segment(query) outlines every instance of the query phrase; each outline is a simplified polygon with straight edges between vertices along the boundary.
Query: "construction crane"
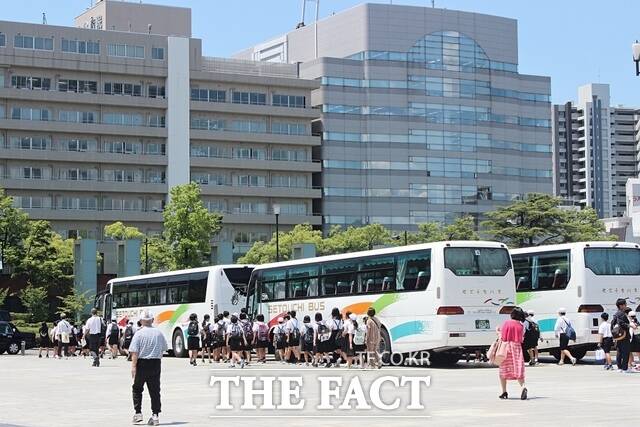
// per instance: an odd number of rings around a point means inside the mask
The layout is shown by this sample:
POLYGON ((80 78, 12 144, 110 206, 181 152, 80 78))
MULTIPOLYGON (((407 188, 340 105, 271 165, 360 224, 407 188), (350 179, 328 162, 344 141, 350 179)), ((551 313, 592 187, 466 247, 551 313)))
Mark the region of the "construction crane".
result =
POLYGON ((306 6, 308 2, 312 2, 315 3, 315 22, 319 21, 318 20, 319 14, 319 0, 302 0, 302 9, 301 18, 300 22, 296 25, 296 29, 299 28, 304 27, 305 25, 306 6))

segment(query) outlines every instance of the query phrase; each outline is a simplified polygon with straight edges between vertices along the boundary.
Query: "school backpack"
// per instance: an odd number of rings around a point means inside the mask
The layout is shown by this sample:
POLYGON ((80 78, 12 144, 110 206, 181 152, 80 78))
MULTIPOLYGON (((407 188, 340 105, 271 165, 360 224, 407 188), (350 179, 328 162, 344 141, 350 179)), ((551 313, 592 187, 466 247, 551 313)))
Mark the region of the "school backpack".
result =
POLYGON ((242 334, 243 330, 241 326, 236 323, 232 323, 230 327, 230 336, 233 337, 240 337, 242 334))
POLYGON ((614 341, 619 341, 626 338, 626 332, 618 322, 618 320, 614 315, 614 317, 611 323, 612 324, 611 331, 612 337, 614 341))
POLYGON ((303 336, 304 343, 308 345, 312 345, 313 343, 314 330, 313 329, 310 325, 304 325, 306 329, 305 328, 304 338, 303 336))
POLYGON ((132 326, 130 325, 128 325, 125 329, 124 333, 124 337, 127 341, 128 340, 132 339, 133 335, 134 335, 132 326))
POLYGON ((262 322, 261 321, 258 325, 257 330, 257 335, 258 341, 264 342, 269 340, 269 329, 268 325, 262 322))
POLYGON ((363 345, 365 342, 365 334, 366 328, 364 324, 360 324, 355 330, 353 338, 353 344, 358 345, 363 345))
POLYGON ((566 324, 565 333, 567 335, 568 339, 575 342, 577 337, 576 332, 571 323, 564 320, 565 324, 566 324))
POLYGON ((525 331, 525 335, 524 339, 525 343, 530 344, 537 344, 538 341, 540 337, 540 332, 539 327, 537 323, 533 321, 528 321, 529 323, 529 328, 525 331))
POLYGON ((290 320, 292 325, 296 324, 295 325, 290 333, 290 337, 292 340, 296 340, 300 338, 300 333, 298 320, 294 318, 290 320))
POLYGON ((323 323, 318 323, 317 328, 317 332, 319 341, 322 342, 328 341, 331 337, 331 330, 323 323))
POLYGON ((283 344, 285 340, 285 331, 283 325, 279 325, 274 328, 274 335, 278 344, 283 344))
POLYGON ((253 336, 252 325, 250 321, 246 319, 245 319, 241 321, 241 326, 248 342, 250 342, 253 340, 253 336))
POLYGON ((111 335, 116 336, 118 336, 119 332, 119 328, 118 328, 117 324, 113 324, 111 327, 111 335))
POLYGON ((195 321, 191 321, 188 326, 188 335, 191 337, 197 337, 199 333, 199 327, 198 322, 194 320, 195 321))

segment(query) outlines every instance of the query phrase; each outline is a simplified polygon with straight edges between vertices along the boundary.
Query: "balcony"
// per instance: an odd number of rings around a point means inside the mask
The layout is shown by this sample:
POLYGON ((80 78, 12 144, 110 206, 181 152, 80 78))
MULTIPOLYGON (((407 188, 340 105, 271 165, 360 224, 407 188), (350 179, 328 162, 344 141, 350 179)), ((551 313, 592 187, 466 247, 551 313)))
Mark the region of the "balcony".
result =
POLYGON ((112 222, 118 221, 133 222, 145 222, 162 223, 163 219, 162 212, 136 210, 110 210, 88 209, 37 208, 33 209, 25 209, 29 214, 32 219, 40 219, 54 221, 89 221, 112 222))
POLYGON ((8 130, 12 130, 38 132, 58 132, 65 133, 126 136, 130 136, 156 138, 167 138, 167 128, 145 126, 131 126, 93 123, 63 122, 50 120, 46 121, 11 119, 0 119, 0 128, 8 130))
POLYGON ((48 179, 3 178, 0 181, 0 186, 5 189, 18 190, 65 191, 76 191, 128 193, 167 194, 167 184, 146 182, 128 182, 93 180, 70 180, 48 179))
POLYGON ((250 115, 295 118, 299 118, 311 120, 320 118, 321 114, 320 110, 316 108, 295 108, 267 105, 255 105, 225 102, 209 102, 205 101, 191 100, 190 105, 190 110, 192 111, 250 115))
MULTIPOLYGON (((250 224, 271 225, 275 225, 275 215, 267 213, 263 214, 241 214, 223 213, 223 224, 250 224)), ((295 225, 304 223, 308 223, 312 225, 322 225, 322 215, 296 215, 280 214, 278 219, 280 225, 295 225)))
POLYGON ((19 89, 11 87, 0 87, 0 97, 12 100, 22 100, 27 101, 42 102, 44 97, 48 103, 67 103, 91 105, 120 106, 139 108, 167 109, 167 100, 164 98, 151 98, 142 96, 116 95, 106 94, 98 92, 94 93, 88 92, 76 93, 78 92, 66 92, 54 90, 45 90, 19 89))
POLYGON ((302 198, 311 199, 320 199, 323 191, 319 188, 313 188, 309 187, 305 188, 287 187, 271 187, 267 186, 261 187, 235 186, 229 185, 213 185, 201 184, 202 195, 225 196, 260 197, 302 198))
POLYGON ((266 133, 241 132, 225 130, 210 130, 190 129, 190 136, 191 140, 206 140, 236 142, 237 141, 275 144, 318 146, 322 145, 320 136, 304 135, 294 135, 266 133))
POLYGON ((0 147, 0 157, 7 159, 45 161, 75 162, 82 163, 123 164, 134 165, 157 166, 167 166, 167 157, 163 155, 114 153, 91 151, 68 151, 49 149, 44 150, 32 149, 25 149, 0 147))
POLYGON ((294 172, 308 172, 312 173, 321 171, 321 162, 317 161, 288 161, 276 160, 254 159, 246 159, 226 157, 203 157, 191 156, 190 167, 211 168, 261 170, 289 171, 294 172))

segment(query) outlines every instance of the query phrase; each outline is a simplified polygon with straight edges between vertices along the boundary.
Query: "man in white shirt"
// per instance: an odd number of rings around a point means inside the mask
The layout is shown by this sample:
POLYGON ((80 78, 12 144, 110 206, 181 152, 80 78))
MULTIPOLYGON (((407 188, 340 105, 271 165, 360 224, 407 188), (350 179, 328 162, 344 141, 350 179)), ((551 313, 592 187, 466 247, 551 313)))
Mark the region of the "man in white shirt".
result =
POLYGON ((72 328, 70 324, 66 319, 66 314, 62 313, 60 316, 61 320, 59 322, 57 326, 57 333, 60 337, 58 343, 58 354, 61 359, 64 351, 65 358, 68 358, 69 352, 70 335, 72 331, 72 328))
POLYGON ((293 352, 297 363, 301 363, 300 350, 300 324, 296 316, 297 314, 295 310, 289 312, 291 318, 286 322, 285 327, 286 336, 287 342, 287 348, 285 356, 285 360, 290 361, 291 352, 293 352))
POLYGON ((101 338, 102 323, 102 319, 97 315, 97 309, 93 308, 91 311, 92 316, 88 319, 85 325, 85 336, 88 338, 90 353, 93 358, 93 366, 98 367, 100 366, 99 355, 99 349, 101 338))
POLYGON ((161 331, 152 327, 153 315, 147 311, 141 314, 140 321, 142 326, 133 337, 129 349, 132 359, 131 371, 134 382, 132 387, 134 408, 135 412, 133 419, 134 425, 144 422, 141 410, 144 385, 146 383, 151 398, 152 416, 147 425, 159 425, 159 415, 161 411, 160 388, 161 360, 168 347, 167 343, 161 331))

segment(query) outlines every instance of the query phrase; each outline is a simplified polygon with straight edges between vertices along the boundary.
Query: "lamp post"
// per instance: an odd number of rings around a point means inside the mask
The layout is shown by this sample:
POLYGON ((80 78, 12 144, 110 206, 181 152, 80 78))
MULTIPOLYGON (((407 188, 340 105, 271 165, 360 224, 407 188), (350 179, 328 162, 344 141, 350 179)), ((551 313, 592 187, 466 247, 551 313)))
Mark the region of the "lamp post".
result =
POLYGON ((636 76, 640 75, 640 41, 639 43, 637 39, 632 45, 632 49, 633 61, 635 62, 636 70, 636 76))
POLYGON ((278 204, 274 204, 273 207, 273 212, 275 216, 276 236, 276 262, 279 262, 280 258, 279 249, 279 223, 280 205, 278 204))
POLYGON ((148 238, 149 237, 145 236, 144 245, 145 243, 145 274, 148 274, 149 272, 149 266, 148 247, 148 238))

